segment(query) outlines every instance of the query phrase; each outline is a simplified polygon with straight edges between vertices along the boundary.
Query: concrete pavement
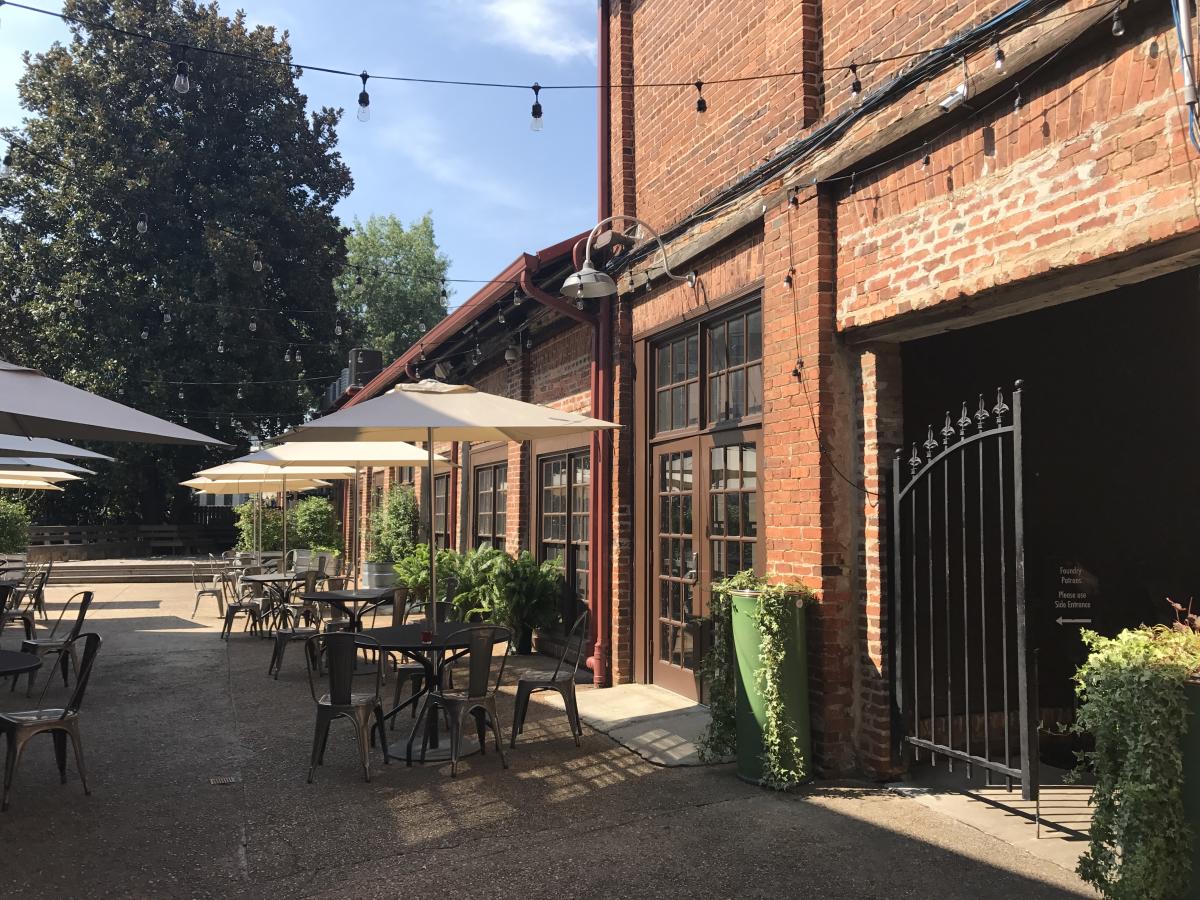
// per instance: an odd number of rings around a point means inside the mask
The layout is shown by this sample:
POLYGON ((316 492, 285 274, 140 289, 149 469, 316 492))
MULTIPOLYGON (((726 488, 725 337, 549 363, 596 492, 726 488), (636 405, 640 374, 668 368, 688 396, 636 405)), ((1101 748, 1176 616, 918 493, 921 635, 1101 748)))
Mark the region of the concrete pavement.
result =
MULTIPOLYGON (((300 647, 291 646, 278 682, 265 675, 270 646, 245 634, 221 643, 211 600, 191 622, 192 597, 187 586, 107 585, 99 588, 89 623, 106 638, 83 710, 84 745, 93 794, 85 798, 71 762, 67 784, 60 787, 48 737, 29 747, 18 771, 12 806, 0 819, 0 897, 608 897, 628 894, 649 897, 983 898, 1092 896, 1070 872, 878 786, 820 784, 793 795, 777 795, 739 782, 730 767, 668 768, 653 765, 589 727, 577 750, 560 711, 535 699, 507 772, 493 752, 469 757, 452 780, 447 764, 384 766, 376 750, 371 784, 360 777, 348 723, 336 723, 314 785, 305 782, 314 717, 300 647)), ((23 696, 0 689, 0 709, 26 708, 23 696)), ((0 646, 17 649, 18 630, 8 629, 0 646)), ((65 586, 50 593, 51 609, 70 592, 65 586)), ((61 681, 47 699, 61 703, 61 681)))

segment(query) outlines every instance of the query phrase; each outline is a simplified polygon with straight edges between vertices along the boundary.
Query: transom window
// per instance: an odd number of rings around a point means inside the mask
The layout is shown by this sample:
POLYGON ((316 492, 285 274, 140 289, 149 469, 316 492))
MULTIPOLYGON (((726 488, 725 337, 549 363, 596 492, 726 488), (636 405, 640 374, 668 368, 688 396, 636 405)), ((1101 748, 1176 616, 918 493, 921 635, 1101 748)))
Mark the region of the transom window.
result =
POLYGON ((760 307, 756 304, 712 321, 699 324, 656 345, 653 352, 654 378, 654 433, 661 434, 737 423, 744 419, 762 415, 762 316, 760 307))
POLYGON ((507 496, 507 463, 475 467, 474 472, 474 547, 492 547, 505 550, 507 496))

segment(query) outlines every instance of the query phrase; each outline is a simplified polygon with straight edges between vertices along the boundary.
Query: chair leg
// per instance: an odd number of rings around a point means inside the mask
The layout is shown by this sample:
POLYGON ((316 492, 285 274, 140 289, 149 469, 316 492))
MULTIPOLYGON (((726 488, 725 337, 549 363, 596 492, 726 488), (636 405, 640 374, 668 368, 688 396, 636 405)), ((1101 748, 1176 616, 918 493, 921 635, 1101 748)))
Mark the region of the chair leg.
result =
POLYGON ((66 784, 66 751, 67 733, 63 730, 55 730, 51 732, 53 743, 56 762, 60 773, 60 784, 66 784))
POLYGON ((365 717, 360 712, 353 718, 358 748, 365 781, 370 783, 370 737, 371 727, 369 723, 370 712, 365 717))
POLYGON ((374 714, 385 765, 390 764, 390 757, 387 742, 383 708, 381 703, 377 703, 375 707, 374 714))
POLYGON ((571 682, 561 690, 567 714, 576 746, 580 747, 580 739, 583 733, 577 703, 575 684, 571 682))
POLYGON ((450 717, 449 736, 451 755, 451 776, 456 777, 457 762, 460 754, 461 738, 465 718, 468 713, 468 708, 464 706, 456 710, 454 715, 450 717))
POLYGON ((318 713, 310 762, 310 770, 308 776, 308 783, 312 784, 316 767, 322 762, 325 743, 328 734, 329 720, 319 712, 318 713))
POLYGON ((476 709, 473 714, 475 719, 477 732, 481 755, 486 754, 486 747, 487 725, 485 713, 481 709, 476 709))
POLYGON ((503 741, 501 728, 499 724, 498 713, 494 695, 488 699, 486 706, 486 714, 491 723, 494 732, 496 748, 501 760, 502 768, 507 769, 507 761, 502 747, 503 741))
MULTIPOLYGON (((417 735, 421 729, 421 723, 425 715, 429 703, 427 694, 422 700, 418 714, 406 746, 406 765, 411 768, 413 759, 412 748, 417 735)), ((422 762, 424 758, 424 745, 423 743, 422 756, 422 762)))
POLYGON ((191 615, 191 619, 195 620, 198 609, 202 595, 198 592, 196 595, 195 604, 191 615))
POLYGON ((10 732, 7 739, 7 747, 2 801, 0 799, 0 812, 8 809, 13 778, 23 750, 25 741, 15 733, 10 732))
POLYGON ((72 742, 75 756, 78 773, 86 796, 91 794, 87 779, 86 774, 80 736, 77 723, 71 722, 67 732, 72 742))
POLYGON ((514 714, 510 742, 510 748, 515 748, 516 736, 522 732, 532 689, 530 684, 519 682, 514 705, 514 714))

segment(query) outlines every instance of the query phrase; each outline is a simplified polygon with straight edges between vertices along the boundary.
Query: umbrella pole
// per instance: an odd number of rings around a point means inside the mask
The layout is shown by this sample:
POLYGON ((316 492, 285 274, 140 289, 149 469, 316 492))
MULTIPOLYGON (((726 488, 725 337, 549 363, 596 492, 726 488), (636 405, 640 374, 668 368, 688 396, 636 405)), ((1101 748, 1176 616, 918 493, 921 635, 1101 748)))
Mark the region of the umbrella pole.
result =
POLYGON ((423 492, 428 499, 426 506, 427 510, 429 558, 429 585, 427 605, 427 620, 436 627, 437 622, 436 617, 436 543, 434 537, 433 510, 433 495, 434 459, 433 428, 427 428, 428 467, 426 481, 427 490, 423 492))
POLYGON ((360 556, 360 494, 361 490, 360 479, 360 465, 356 462, 355 469, 352 523, 353 539, 353 585, 356 590, 359 586, 359 581, 361 565, 360 556))
POLYGON ((283 476, 282 488, 283 486, 282 499, 282 545, 281 572, 286 572, 287 540, 287 513, 288 497, 286 483, 286 472, 283 476))

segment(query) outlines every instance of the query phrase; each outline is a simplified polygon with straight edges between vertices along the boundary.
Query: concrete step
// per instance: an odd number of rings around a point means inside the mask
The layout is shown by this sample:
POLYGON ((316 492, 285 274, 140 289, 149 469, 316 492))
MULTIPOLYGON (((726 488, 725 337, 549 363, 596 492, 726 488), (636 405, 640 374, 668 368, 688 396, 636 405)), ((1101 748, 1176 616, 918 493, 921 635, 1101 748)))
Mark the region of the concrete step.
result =
POLYGON ((81 575, 71 572, 60 576, 56 574, 49 580, 49 585, 88 584, 152 583, 168 584, 179 583, 191 583, 190 573, 179 575, 172 574, 156 575, 134 574, 122 576, 115 576, 110 573, 94 576, 81 575))

